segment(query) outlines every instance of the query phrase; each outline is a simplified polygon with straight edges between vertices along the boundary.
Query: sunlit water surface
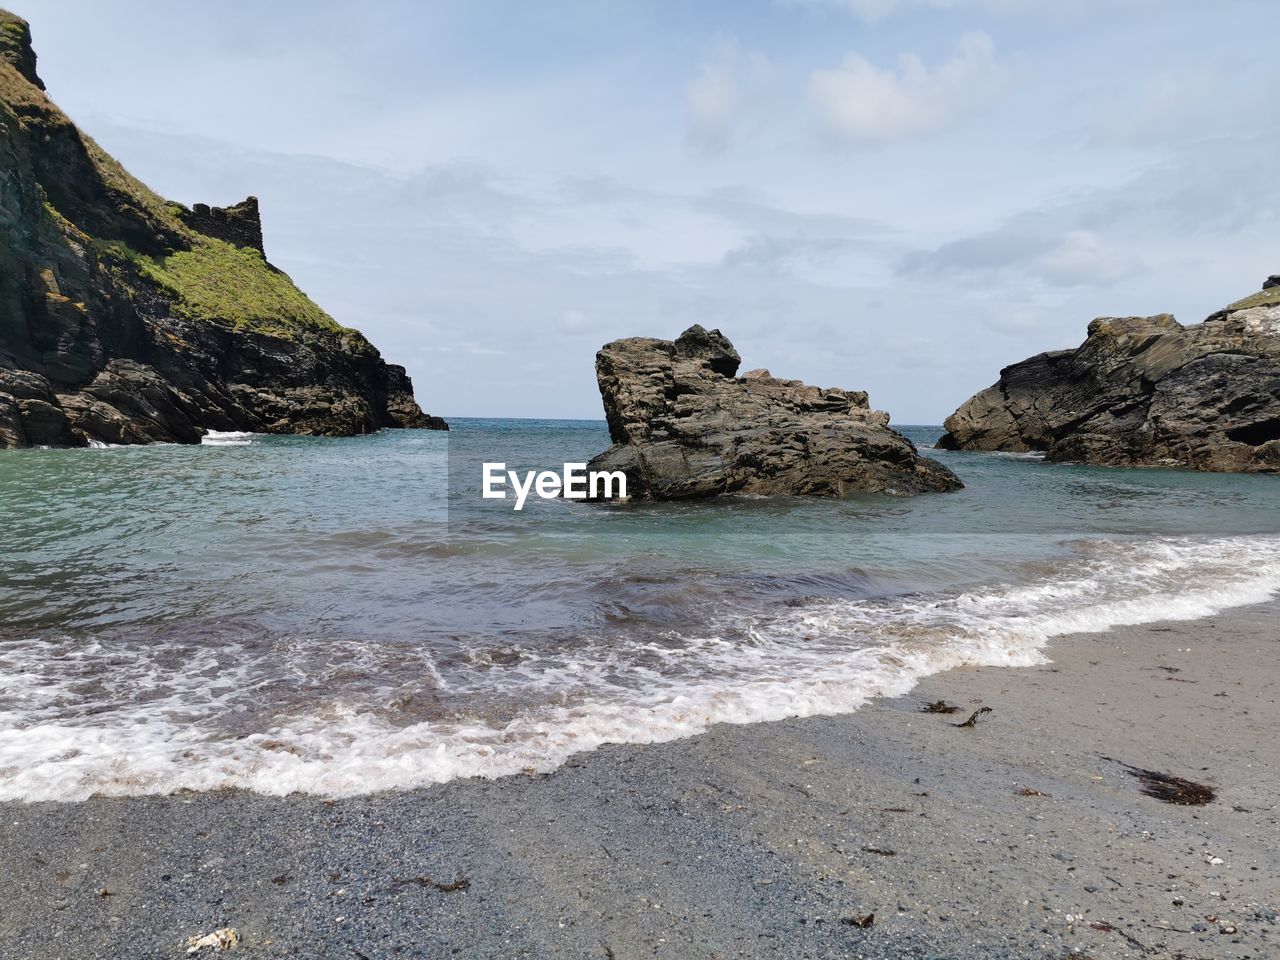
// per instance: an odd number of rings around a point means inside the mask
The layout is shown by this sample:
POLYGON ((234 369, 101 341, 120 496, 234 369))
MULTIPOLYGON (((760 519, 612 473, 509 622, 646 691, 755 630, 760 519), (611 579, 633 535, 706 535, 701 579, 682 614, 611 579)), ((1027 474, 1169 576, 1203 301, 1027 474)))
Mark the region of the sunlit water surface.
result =
MULTIPOLYGON (((525 469, 585 460, 608 445, 607 430, 596 422, 459 420, 450 434, 399 430, 348 440, 230 435, 196 446, 0 452, 0 798, 58 799, 236 786, 274 794, 302 791, 339 795, 550 767, 605 742, 654 742, 697 733, 708 725, 854 710, 873 696, 905 692, 921 676, 963 663, 1031 665, 1054 635, 1212 612, 1266 599, 1280 589, 1280 478, 1048 465, 1033 457, 929 451, 964 478, 966 490, 907 499, 865 495, 841 500, 734 498, 702 503, 601 505, 531 499, 524 510, 480 497, 480 459, 525 469)), ((939 428, 904 428, 924 448, 939 428)))

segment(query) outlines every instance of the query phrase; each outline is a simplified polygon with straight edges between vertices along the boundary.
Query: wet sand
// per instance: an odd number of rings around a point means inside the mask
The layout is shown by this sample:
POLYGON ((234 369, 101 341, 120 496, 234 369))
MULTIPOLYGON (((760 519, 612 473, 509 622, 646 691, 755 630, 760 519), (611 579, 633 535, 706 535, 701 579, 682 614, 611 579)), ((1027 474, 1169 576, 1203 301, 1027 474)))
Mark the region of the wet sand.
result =
POLYGON ((1275 958, 1280 947, 1280 604, 1266 604, 1200 621, 1156 624, 1058 640, 1043 667, 959 669, 927 679, 907 697, 872 704, 852 715, 715 729, 702 736, 669 744, 601 749, 552 773, 335 801, 267 798, 237 792, 0 806, 0 958, 179 958, 185 938, 230 925, 243 938, 235 957, 561 957, 1038 958, 1093 957, 1275 958), (1174 806, 1143 795, 1140 782, 1115 760, 1213 785, 1218 797, 1206 806, 1174 806), (954 717, 920 713, 921 704, 941 698, 964 708, 954 717), (982 705, 992 709, 969 730, 951 725, 982 705))

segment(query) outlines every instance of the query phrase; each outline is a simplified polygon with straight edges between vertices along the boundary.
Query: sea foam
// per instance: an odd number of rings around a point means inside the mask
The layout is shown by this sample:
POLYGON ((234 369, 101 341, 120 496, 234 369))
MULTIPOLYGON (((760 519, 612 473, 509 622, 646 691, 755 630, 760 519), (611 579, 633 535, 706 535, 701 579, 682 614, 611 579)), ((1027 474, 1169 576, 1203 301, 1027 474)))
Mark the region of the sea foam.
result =
POLYGON ((81 800, 94 794, 125 795, 235 787, 273 795, 301 792, 338 796, 423 786, 462 777, 551 770, 573 754, 607 743, 653 743, 694 735, 719 722, 740 724, 853 711, 874 697, 903 695, 922 677, 961 665, 1027 666, 1045 662, 1045 647, 1055 636, 1159 621, 1200 618, 1280 594, 1280 537, 1236 537, 1211 540, 1088 541, 1078 544, 1077 558, 1020 583, 958 592, 863 600, 820 600, 711 623, 694 632, 620 641, 608 638, 560 657, 533 655, 446 679, 426 651, 402 651, 455 696, 503 690, 514 707, 499 718, 456 713, 412 723, 396 722, 384 709, 390 691, 347 691, 333 678, 324 700, 271 711, 244 727, 273 690, 263 652, 255 647, 193 648, 180 663, 162 650, 125 651, 96 643, 38 640, 0 644, 0 731, 0 799, 81 800))

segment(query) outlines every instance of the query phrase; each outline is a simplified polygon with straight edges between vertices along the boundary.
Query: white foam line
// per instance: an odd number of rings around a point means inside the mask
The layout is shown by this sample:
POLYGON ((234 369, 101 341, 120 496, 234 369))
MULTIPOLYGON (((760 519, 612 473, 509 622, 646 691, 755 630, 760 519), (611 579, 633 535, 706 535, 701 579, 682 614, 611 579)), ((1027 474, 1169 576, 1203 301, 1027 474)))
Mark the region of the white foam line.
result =
POLYGON ((121 671, 119 650, 54 648, 44 642, 0 647, 6 713, 0 715, 0 799, 79 800, 96 793, 122 795, 238 787, 273 795, 303 792, 338 796, 423 786, 465 776, 493 776, 554 768, 571 755, 608 743, 654 743, 694 735, 717 723, 746 723, 852 711, 874 697, 903 695, 925 676, 966 664, 1021 666, 1044 662, 1043 647, 1054 637, 1171 619, 1192 620, 1274 597, 1280 590, 1280 539, 1232 538, 1207 542, 1175 541, 1094 545, 1095 555, 1068 572, 1025 585, 992 587, 951 596, 922 596, 873 601, 831 601, 746 623, 746 641, 730 642, 718 634, 619 648, 606 642, 568 659, 522 662, 505 671, 476 672, 475 688, 504 682, 536 703, 500 725, 456 719, 396 726, 377 712, 378 703, 349 704, 340 695, 303 715, 275 716, 267 730, 240 737, 215 733, 218 714, 238 710, 259 695, 253 686, 262 666, 237 650, 199 651, 183 669, 159 668, 145 657, 121 671), (87 702, 70 714, 74 686, 97 667, 118 673, 104 677, 108 689, 120 689, 121 703, 104 712, 87 702))

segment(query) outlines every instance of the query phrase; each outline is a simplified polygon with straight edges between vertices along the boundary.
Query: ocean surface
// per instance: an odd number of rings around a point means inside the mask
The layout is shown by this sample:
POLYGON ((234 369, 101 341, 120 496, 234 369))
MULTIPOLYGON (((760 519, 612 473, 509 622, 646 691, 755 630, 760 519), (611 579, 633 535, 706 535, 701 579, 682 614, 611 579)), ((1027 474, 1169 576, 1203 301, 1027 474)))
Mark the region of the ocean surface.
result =
MULTIPOLYGON (((609 445, 603 422, 455 420, 453 432, 392 431, 350 440, 221 434, 201 445, 0 452, 0 798, 79 800, 87 797, 240 787, 264 793, 351 794, 553 768, 572 754, 608 742, 654 742, 696 734, 711 725, 851 711, 875 696, 903 694, 923 675, 966 663, 1018 666, 1042 662, 1046 642, 1061 634, 1176 618, 1196 618, 1280 592, 1280 478, 1045 464, 1034 456, 931 452, 962 476, 966 490, 909 499, 866 495, 840 500, 728 498, 702 503, 601 505, 531 499, 522 511, 480 496, 479 460, 559 470, 565 461, 584 461, 609 445)), ((923 449, 941 433, 938 427, 901 427, 923 449)))

